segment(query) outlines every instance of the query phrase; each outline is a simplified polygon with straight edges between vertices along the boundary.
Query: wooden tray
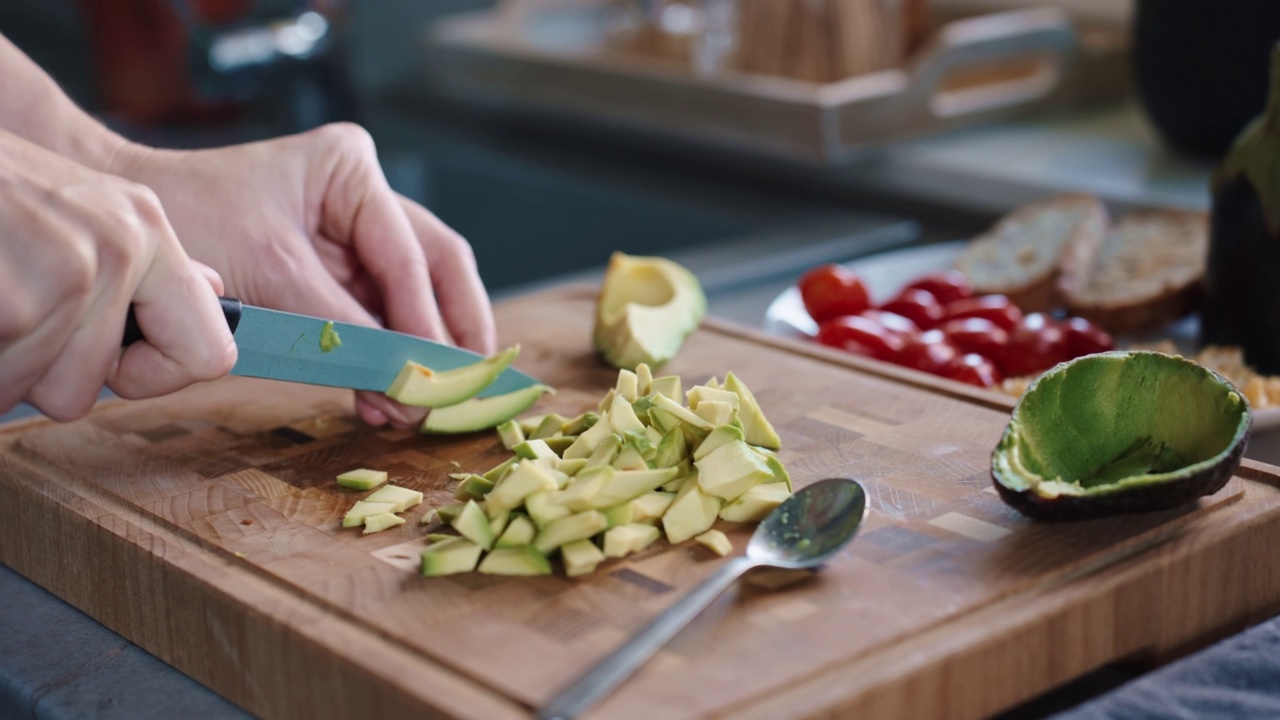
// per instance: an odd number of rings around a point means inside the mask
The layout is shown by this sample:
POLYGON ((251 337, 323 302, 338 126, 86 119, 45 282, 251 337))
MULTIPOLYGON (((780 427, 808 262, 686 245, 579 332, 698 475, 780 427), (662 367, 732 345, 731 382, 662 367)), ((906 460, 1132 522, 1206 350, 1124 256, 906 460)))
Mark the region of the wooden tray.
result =
MULTIPOLYGON (((475 575, 425 579, 416 573, 425 510, 450 501, 449 472, 486 469, 507 456, 493 433, 443 439, 361 427, 343 392, 232 378, 155 401, 108 404, 74 425, 31 421, 0 432, 0 560, 251 712, 268 718, 430 717, 523 718, 722 562, 700 547, 655 545, 643 554, 607 563, 591 578, 497 578, 475 575), (335 487, 334 474, 356 466, 385 468, 402 484, 425 490, 427 500, 401 528, 367 537, 338 525, 354 496, 335 487)), ((1141 652, 1176 652, 1276 610, 1280 586, 1271 558, 1280 538, 1280 497, 1271 486, 1278 469, 1249 463, 1220 493, 1182 511, 1061 525, 1032 524, 1005 507, 989 488, 988 455, 1007 419, 1008 400, 907 371, 886 370, 835 352, 709 320, 666 369, 695 382, 732 369, 751 385, 784 439, 783 457, 799 485, 830 475, 850 475, 866 483, 872 506, 860 538, 825 571, 801 584, 766 592, 767 575, 727 596, 591 716, 611 718, 808 717, 837 712, 872 717, 978 717, 1000 710, 1105 663, 1141 652)), ((497 308, 502 341, 524 344, 519 366, 559 387, 540 407, 572 414, 595 404, 617 375, 595 359, 589 341, 594 289, 577 286, 511 299, 497 308)), ((724 524, 741 553, 747 530, 724 524)))

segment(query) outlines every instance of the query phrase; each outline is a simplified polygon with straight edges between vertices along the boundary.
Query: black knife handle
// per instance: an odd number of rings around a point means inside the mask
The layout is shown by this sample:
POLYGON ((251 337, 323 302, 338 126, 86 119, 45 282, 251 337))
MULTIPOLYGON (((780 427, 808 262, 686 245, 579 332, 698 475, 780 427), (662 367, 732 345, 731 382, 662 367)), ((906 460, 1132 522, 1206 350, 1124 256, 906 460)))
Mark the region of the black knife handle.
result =
MULTIPOLYGON (((242 304, 237 298, 221 297, 219 299, 222 310, 230 331, 234 333, 240 320, 242 304)), ((135 342, 143 339, 143 335, 138 325, 133 305, 131 304, 128 311, 122 343, 122 347, 128 346, 135 342)))

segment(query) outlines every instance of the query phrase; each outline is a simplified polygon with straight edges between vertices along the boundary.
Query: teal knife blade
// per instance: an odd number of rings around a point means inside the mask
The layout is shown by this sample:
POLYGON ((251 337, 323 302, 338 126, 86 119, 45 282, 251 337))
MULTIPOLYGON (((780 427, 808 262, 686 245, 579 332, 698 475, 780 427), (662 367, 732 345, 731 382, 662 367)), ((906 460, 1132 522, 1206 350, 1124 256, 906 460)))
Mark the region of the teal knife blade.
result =
MULTIPOLYGON (((411 360, 437 371, 455 369, 481 360, 484 356, 464 349, 385 329, 333 322, 332 329, 341 344, 321 343, 328 320, 242 304, 240 319, 233 332, 240 356, 230 374, 385 393, 406 362, 411 360)), ((478 396, 487 397, 514 391, 539 382, 534 378, 509 366, 478 396)))

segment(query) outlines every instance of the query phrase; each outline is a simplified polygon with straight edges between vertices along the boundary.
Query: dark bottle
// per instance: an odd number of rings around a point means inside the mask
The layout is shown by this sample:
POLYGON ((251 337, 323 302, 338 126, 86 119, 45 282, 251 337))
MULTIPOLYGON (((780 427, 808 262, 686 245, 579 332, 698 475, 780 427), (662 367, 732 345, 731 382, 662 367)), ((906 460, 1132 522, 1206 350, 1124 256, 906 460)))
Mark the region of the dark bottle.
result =
POLYGON ((1266 374, 1280 374, 1280 43, 1272 51, 1270 88, 1265 112, 1244 129, 1215 173, 1212 184, 1213 198, 1210 225, 1210 239, 1201 318, 1201 345, 1235 345, 1243 348, 1245 361, 1257 371, 1266 374))

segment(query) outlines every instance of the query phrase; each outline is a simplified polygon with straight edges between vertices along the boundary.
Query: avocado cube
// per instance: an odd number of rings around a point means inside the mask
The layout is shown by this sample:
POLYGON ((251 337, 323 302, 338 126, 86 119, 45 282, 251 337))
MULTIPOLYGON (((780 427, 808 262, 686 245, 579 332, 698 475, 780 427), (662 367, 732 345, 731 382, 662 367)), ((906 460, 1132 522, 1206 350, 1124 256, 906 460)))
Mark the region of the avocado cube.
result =
POLYGON ((566 423, 568 419, 557 413, 548 413, 542 420, 534 431, 528 435, 528 439, 544 439, 552 437, 559 433, 562 426, 566 423))
POLYGON ((637 470, 648 469, 649 465, 643 456, 634 445, 628 443, 622 447, 618 454, 609 465, 619 470, 637 470))
POLYGON ((631 522, 638 523, 655 523, 661 518, 676 497, 675 493, 658 491, 654 491, 640 495, 631 502, 632 509, 632 517, 631 522))
POLYGON ((715 388, 705 385, 694 385, 687 393, 688 407, 696 412, 701 402, 708 401, 717 401, 731 405, 734 410, 738 410, 740 406, 740 399, 735 393, 723 389, 715 388))
POLYGON ((470 572, 475 569, 483 549, 474 543, 464 538, 454 537, 434 543, 422 551, 421 570, 423 575, 428 577, 470 572))
POLYGON ((728 403, 717 401, 705 400, 699 404, 695 414, 704 419, 713 426, 718 426, 731 424, 737 420, 737 409, 728 403))
POLYGON ((578 512, 610 506, 619 503, 607 503, 603 505, 597 503, 596 497, 613 478, 618 473, 611 466, 589 468, 576 475, 566 488, 555 496, 557 502, 572 512, 578 512))
POLYGON ((588 538, 606 529, 608 523, 602 512, 590 510, 554 520, 540 530, 532 545, 541 553, 548 554, 562 545, 577 540, 588 538))
POLYGON ((604 556, 610 558, 619 558, 646 548, 661 536, 661 531, 656 527, 652 525, 634 523, 621 525, 610 529, 605 532, 604 543, 604 556))
POLYGON ((734 522, 759 522, 775 508, 787 499, 792 493, 781 483, 774 482, 758 485, 751 488, 738 498, 724 505, 720 512, 719 517, 724 520, 734 522))
POLYGON ((363 525, 365 518, 375 515, 394 512, 395 504, 390 502, 378 502, 366 500, 357 501, 345 515, 342 522, 342 527, 347 528, 357 527, 363 525))
POLYGON ((623 398, 627 403, 634 402, 638 397, 638 377, 635 372, 627 369, 620 369, 615 389, 616 392, 615 396, 623 398))
POLYGON ((456 502, 438 508, 434 512, 437 518, 445 525, 451 525, 462 511, 466 503, 462 502, 456 502))
POLYGON ((507 525, 505 529, 495 542, 494 548, 501 548, 514 547, 531 544, 536 536, 537 528, 531 519, 523 515, 513 515, 507 525))
POLYGON ((711 529, 720 510, 722 502, 720 498, 704 494, 701 490, 699 481, 691 478, 681 489, 662 518, 662 525, 669 543, 674 545, 711 529))
POLYGON ((600 510, 605 516, 608 523, 608 528, 626 524, 633 522, 634 514, 634 510, 632 502, 628 502, 623 504, 600 510))
POLYGON ((739 417, 742 423, 746 442, 750 444, 776 450, 781 447, 781 441, 776 431, 764 415, 756 399, 749 388, 730 371, 725 378, 724 389, 734 392, 739 398, 739 417))
POLYGON ((592 507, 599 508, 611 507, 626 502, 646 493, 654 490, 675 478, 678 471, 677 467, 657 469, 631 470, 624 471, 615 470, 601 488, 592 498, 592 507))
POLYGON ((584 432, 596 424, 599 420, 599 416, 596 412, 587 411, 565 422, 560 429, 561 434, 565 436, 577 436, 584 432))
POLYGON ((541 528, 555 520, 571 515, 573 511, 561 504, 558 497, 559 492, 544 491, 529 495, 525 500, 525 509, 537 527, 541 528))
POLYGON ((756 485, 774 480, 773 472, 762 458, 741 441, 731 441, 722 445, 701 460, 695 461, 701 488, 706 493, 731 502, 756 485))
POLYGON ((342 473, 336 477, 337 483, 341 486, 359 490, 370 490, 387 481, 388 472, 362 468, 342 473))
POLYGON ((465 505, 462 510, 452 523, 452 527, 458 531, 463 537, 473 542, 485 550, 492 548, 494 540, 493 532, 488 519, 475 500, 470 500, 465 505))
POLYGON ((653 379, 650 385, 650 395, 663 395, 672 400, 681 401, 684 397, 681 378, 677 375, 661 376, 653 379))
POLYGON ((367 535, 383 531, 396 526, 402 525, 406 522, 404 518, 388 512, 384 512, 379 514, 366 517, 364 521, 364 527, 363 534, 367 535))
POLYGON ((519 422, 513 418, 499 424, 496 430, 505 449, 511 450, 517 445, 525 441, 526 436, 519 422))
POLYGON ((575 577, 594 572, 595 568, 605 559, 603 552, 589 539, 584 539, 564 544, 560 550, 567 577, 575 577))
POLYGON ((723 532, 719 530, 712 529, 694 537, 695 541, 722 557, 726 556, 734 550, 731 542, 723 532))
POLYGON ((632 403, 635 398, 627 399, 620 394, 614 397, 613 403, 608 412, 609 420, 614 432, 619 435, 623 436, 632 431, 643 433, 645 426, 636 413, 632 403))
POLYGON ((499 548, 488 553, 478 566, 477 571, 484 574, 512 576, 527 576, 550 575, 552 570, 549 560, 530 545, 515 547, 499 548))
POLYGON ((484 478, 495 484, 505 477, 506 475, 520 459, 517 456, 506 460, 483 474, 484 478))
POLYGON ((558 489, 558 483, 548 472, 533 461, 526 460, 513 467, 509 474, 494 486, 485 499, 489 512, 495 513, 504 509, 509 510, 520 506, 528 495, 541 491, 558 489))
POLYGON ((608 413, 604 412, 598 422, 580 435, 564 452, 562 457, 566 459, 581 458, 590 458, 601 443, 614 434, 612 425, 608 418, 608 413))
POLYGON ((576 475, 584 469, 588 461, 588 458, 576 458, 572 459, 561 459, 557 465, 557 470, 568 476, 572 476, 576 475))
POLYGON ((475 474, 471 474, 461 481, 454 491, 453 496, 456 499, 464 502, 469 499, 482 500, 493 488, 494 484, 481 475, 475 474))
POLYGON ((744 441, 744 434, 738 427, 731 425, 721 425, 712 430, 702 442, 694 449, 693 456, 694 461, 701 460, 719 447, 731 441, 744 441))
POLYGON ((370 502, 388 502, 393 503, 395 513, 402 512, 421 503, 424 497, 422 492, 393 485, 385 485, 364 499, 370 502))
POLYGON ((561 457, 566 450, 576 441, 576 437, 562 436, 553 436, 542 440, 545 444, 557 458, 561 457))
POLYGON ((638 396, 644 396, 650 394, 653 377, 651 367, 646 363, 639 363, 635 368, 635 373, 637 377, 637 392, 638 396))

